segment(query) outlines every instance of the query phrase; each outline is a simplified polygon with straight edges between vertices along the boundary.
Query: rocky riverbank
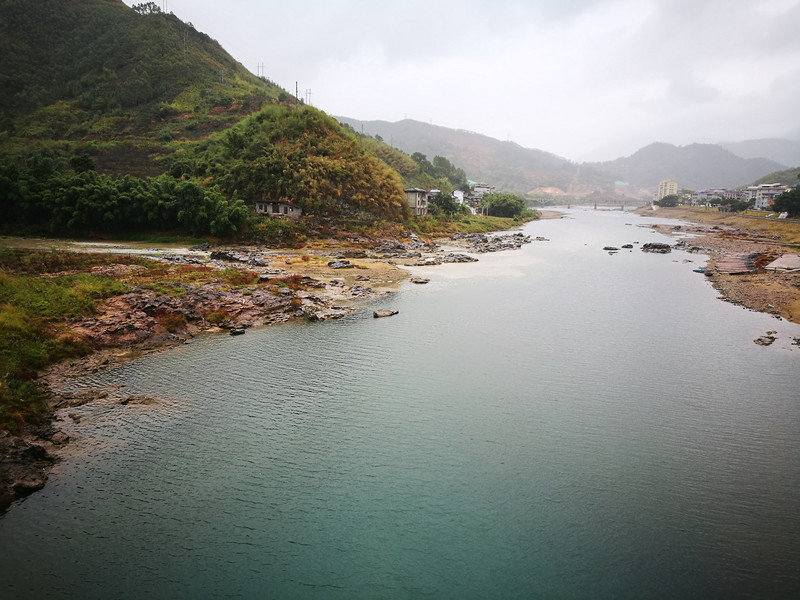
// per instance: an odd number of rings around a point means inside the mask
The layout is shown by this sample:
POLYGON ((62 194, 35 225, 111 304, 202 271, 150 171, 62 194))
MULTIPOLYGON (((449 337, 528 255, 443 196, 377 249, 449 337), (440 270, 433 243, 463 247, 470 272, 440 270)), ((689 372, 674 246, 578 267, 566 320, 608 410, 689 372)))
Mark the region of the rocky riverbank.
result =
MULTIPOLYGON (((108 276, 127 282, 131 291, 99 302, 93 315, 64 323, 70 335, 87 343, 95 350, 90 356, 53 365, 39 378, 50 394, 52 413, 108 397, 108 390, 96 390, 76 395, 68 390, 73 379, 182 343, 203 332, 226 332, 239 334, 251 328, 300 319, 321 321, 343 317, 368 301, 391 293, 410 277, 414 268, 452 262, 471 262, 479 260, 473 254, 517 249, 533 240, 519 233, 444 238, 432 243, 412 234, 402 239, 351 239, 346 247, 308 248, 298 250, 199 246, 188 250, 143 253, 162 266, 157 282, 143 265, 121 264, 91 268, 91 274, 108 276)), ((19 436, 0 430, 0 513, 13 501, 44 487, 49 470, 70 440, 54 419, 19 436)), ((141 400, 117 394, 113 401, 120 405, 141 400)), ((113 244, 114 253, 123 253, 125 249, 113 244)), ((420 277, 411 279, 420 284, 428 280, 420 277)))
POLYGON ((706 266, 709 278, 724 300, 755 311, 767 313, 800 324, 800 271, 773 270, 767 267, 781 256, 797 256, 800 252, 796 239, 799 224, 771 222, 760 219, 703 213, 698 211, 661 209, 657 212, 658 217, 677 218, 694 222, 686 225, 653 225, 653 229, 665 234, 682 238, 676 243, 680 248, 709 257, 706 266), (737 269, 730 265, 740 265, 737 269))

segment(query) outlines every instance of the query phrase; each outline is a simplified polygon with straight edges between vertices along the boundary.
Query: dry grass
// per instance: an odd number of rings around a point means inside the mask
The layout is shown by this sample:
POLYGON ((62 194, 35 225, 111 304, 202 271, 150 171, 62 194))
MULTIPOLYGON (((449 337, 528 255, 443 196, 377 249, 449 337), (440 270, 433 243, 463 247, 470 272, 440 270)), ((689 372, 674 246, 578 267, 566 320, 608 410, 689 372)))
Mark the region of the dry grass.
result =
POLYGON ((679 207, 675 208, 659 208, 656 214, 661 217, 681 219, 706 224, 710 226, 733 227, 750 230, 768 236, 779 236, 781 243, 795 245, 800 245, 800 222, 738 214, 734 214, 696 208, 679 207))

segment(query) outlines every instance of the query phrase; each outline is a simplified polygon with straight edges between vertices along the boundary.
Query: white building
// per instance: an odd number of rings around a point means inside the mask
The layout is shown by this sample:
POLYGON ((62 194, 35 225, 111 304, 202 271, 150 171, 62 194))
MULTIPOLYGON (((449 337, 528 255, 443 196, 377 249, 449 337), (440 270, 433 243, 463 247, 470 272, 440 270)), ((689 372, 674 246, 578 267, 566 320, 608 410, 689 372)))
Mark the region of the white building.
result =
POLYGON ((748 201, 754 201, 754 208, 757 210, 766 210, 775 198, 790 189, 784 185, 779 183, 771 183, 769 184, 763 184, 756 186, 749 186, 746 191, 748 201))
POLYGON ((677 195, 678 191, 678 185, 675 181, 667 180, 662 180, 659 184, 656 200, 660 200, 667 196, 673 195, 677 195))
POLYGON ((256 213, 276 217, 299 218, 302 214, 302 209, 298 206, 286 201, 257 201, 255 204, 256 213))

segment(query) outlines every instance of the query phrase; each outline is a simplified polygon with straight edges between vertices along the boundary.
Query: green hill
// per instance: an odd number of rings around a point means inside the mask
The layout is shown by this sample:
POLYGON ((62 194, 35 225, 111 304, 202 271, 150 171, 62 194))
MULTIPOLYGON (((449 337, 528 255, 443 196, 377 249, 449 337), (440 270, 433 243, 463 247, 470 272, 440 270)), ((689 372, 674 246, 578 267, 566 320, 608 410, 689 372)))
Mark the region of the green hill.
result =
POLYGON ((0 0, 0 52, 5 56, 0 68, 0 202, 5 215, 4 231, 44 231, 54 234, 99 233, 168 229, 193 234, 230 235, 245 225, 246 207, 259 199, 290 200, 302 206, 306 214, 347 218, 402 220, 407 215, 401 177, 376 155, 383 145, 363 140, 314 108, 307 107, 267 80, 254 76, 208 36, 151 3, 129 7, 119 0, 0 0))
POLYGON ((4 57, 0 65, 0 153, 27 153, 45 148, 56 152, 85 151, 96 157, 98 170, 112 173, 123 172, 150 175, 159 174, 149 158, 172 140, 196 139, 227 126, 268 103, 288 98, 287 94, 277 86, 250 73, 219 46, 217 42, 171 14, 162 13, 152 2, 135 10, 118 0, 0 0, 0 54, 4 57))
POLYGON ((779 183, 790 186, 796 186, 800 181, 800 167, 795 167, 790 169, 772 172, 758 179, 751 184, 754 185, 758 185, 772 183, 779 183))

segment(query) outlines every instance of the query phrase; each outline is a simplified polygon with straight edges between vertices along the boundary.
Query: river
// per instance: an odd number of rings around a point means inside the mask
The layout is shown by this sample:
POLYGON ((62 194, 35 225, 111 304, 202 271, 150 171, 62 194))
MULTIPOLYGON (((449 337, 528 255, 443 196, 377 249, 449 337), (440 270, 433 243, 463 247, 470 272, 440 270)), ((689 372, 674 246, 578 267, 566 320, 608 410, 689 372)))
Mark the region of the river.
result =
POLYGON ((415 270, 432 282, 403 290, 339 321, 275 326, 238 336, 204 335, 183 346, 76 382, 76 387, 122 383, 130 393, 159 396, 157 404, 92 404, 69 410, 83 419, 63 424, 77 439, 44 488, 0 516, 0 596, 15 598, 800 598, 800 347, 791 344, 800 327, 720 301, 707 279, 691 270, 705 263, 705 256, 673 251, 666 255, 642 253, 638 246, 649 241, 673 241, 639 225, 658 220, 629 213, 576 209, 562 219, 529 223, 524 232, 548 238, 515 251, 482 256, 478 263, 415 270), (777 342, 766 348, 752 342, 769 330, 777 330, 777 342), (377 307, 400 310, 394 318, 372 319, 377 307), (602 246, 635 244, 635 248, 610 254, 602 246))

